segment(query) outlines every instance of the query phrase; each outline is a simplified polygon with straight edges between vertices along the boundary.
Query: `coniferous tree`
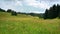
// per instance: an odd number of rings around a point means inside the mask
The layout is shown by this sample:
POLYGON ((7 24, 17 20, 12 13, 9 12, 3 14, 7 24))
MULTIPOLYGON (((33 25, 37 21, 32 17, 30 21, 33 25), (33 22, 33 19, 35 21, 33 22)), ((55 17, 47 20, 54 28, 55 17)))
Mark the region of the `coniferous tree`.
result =
POLYGON ((57 6, 58 16, 60 19, 60 5, 58 3, 57 6))
POLYGON ((46 10, 44 15, 45 17, 43 18, 47 18, 52 19, 57 17, 59 12, 58 10, 57 12, 57 6, 55 4, 51 7, 50 8, 48 11, 46 10))
POLYGON ((48 17, 48 10, 47 8, 44 14, 44 19, 47 19, 48 17))
POLYGON ((57 17, 58 13, 57 15, 57 10, 56 5, 52 5, 54 6, 50 8, 48 12, 48 18, 52 19, 57 17))

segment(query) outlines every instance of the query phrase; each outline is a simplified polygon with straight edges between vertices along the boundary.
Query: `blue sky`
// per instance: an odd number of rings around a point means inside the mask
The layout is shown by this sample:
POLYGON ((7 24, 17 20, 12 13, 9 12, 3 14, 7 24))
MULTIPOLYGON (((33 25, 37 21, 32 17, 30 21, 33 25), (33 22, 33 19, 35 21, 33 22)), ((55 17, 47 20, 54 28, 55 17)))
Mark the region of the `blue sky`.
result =
POLYGON ((5 10, 10 9, 14 10, 18 12, 22 12, 31 13, 31 12, 36 13, 44 13, 45 11, 45 9, 49 9, 49 7, 50 7, 54 4, 59 4, 60 2, 60 0, 0 0, 0 8, 5 9, 5 10))

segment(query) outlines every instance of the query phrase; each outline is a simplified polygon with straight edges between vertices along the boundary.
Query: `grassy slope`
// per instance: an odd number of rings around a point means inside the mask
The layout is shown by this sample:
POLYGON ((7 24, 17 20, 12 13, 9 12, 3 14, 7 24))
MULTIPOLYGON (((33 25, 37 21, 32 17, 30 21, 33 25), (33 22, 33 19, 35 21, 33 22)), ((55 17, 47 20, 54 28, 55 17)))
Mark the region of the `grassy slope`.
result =
POLYGON ((56 19, 48 20, 50 19, 46 20, 40 19, 36 17, 28 16, 24 15, 12 16, 8 13, 0 12, 0 34, 60 34, 60 19, 56 19))

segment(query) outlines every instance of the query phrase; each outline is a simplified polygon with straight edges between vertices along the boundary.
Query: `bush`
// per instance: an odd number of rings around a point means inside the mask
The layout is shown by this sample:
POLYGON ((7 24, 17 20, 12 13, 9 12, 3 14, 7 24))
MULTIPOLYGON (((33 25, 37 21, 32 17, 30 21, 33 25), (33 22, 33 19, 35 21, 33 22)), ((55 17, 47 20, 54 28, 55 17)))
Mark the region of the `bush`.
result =
POLYGON ((12 11, 11 14, 13 16, 17 16, 17 13, 14 11, 12 11))

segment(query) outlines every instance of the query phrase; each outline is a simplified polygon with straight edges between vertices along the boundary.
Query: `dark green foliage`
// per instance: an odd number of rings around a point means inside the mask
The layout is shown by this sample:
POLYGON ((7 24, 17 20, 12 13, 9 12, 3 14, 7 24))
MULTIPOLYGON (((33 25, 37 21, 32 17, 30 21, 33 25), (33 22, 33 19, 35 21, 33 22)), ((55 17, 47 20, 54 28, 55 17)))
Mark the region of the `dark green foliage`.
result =
POLYGON ((57 7, 55 4, 51 7, 50 7, 49 11, 47 8, 44 15, 44 19, 52 19, 58 17, 60 17, 60 5, 57 4, 57 7))
POLYGON ((0 12, 6 12, 6 11, 0 8, 0 12))
POLYGON ((10 9, 8 9, 7 12, 10 13, 13 11, 10 9))
POLYGON ((43 13, 31 13, 28 15, 30 15, 35 17, 36 15, 36 17, 43 18, 43 13))
POLYGON ((34 13, 30 13, 31 16, 35 16, 35 14, 34 13))
POLYGON ((13 16, 17 16, 17 13, 14 11, 12 11, 11 14, 13 16))
POLYGON ((58 3, 57 6, 58 16, 60 19, 60 5, 58 3))
POLYGON ((28 13, 16 12, 19 14, 30 15, 34 17, 44 18, 43 17, 43 13, 28 13))
POLYGON ((44 14, 44 19, 48 18, 48 10, 47 8, 44 14))
POLYGON ((57 12, 58 14, 57 7, 56 5, 52 5, 54 6, 50 8, 48 12, 48 18, 52 19, 57 17, 58 16, 57 12))
POLYGON ((12 16, 17 16, 17 14, 14 10, 8 9, 7 11, 9 14, 10 12, 12 16))

